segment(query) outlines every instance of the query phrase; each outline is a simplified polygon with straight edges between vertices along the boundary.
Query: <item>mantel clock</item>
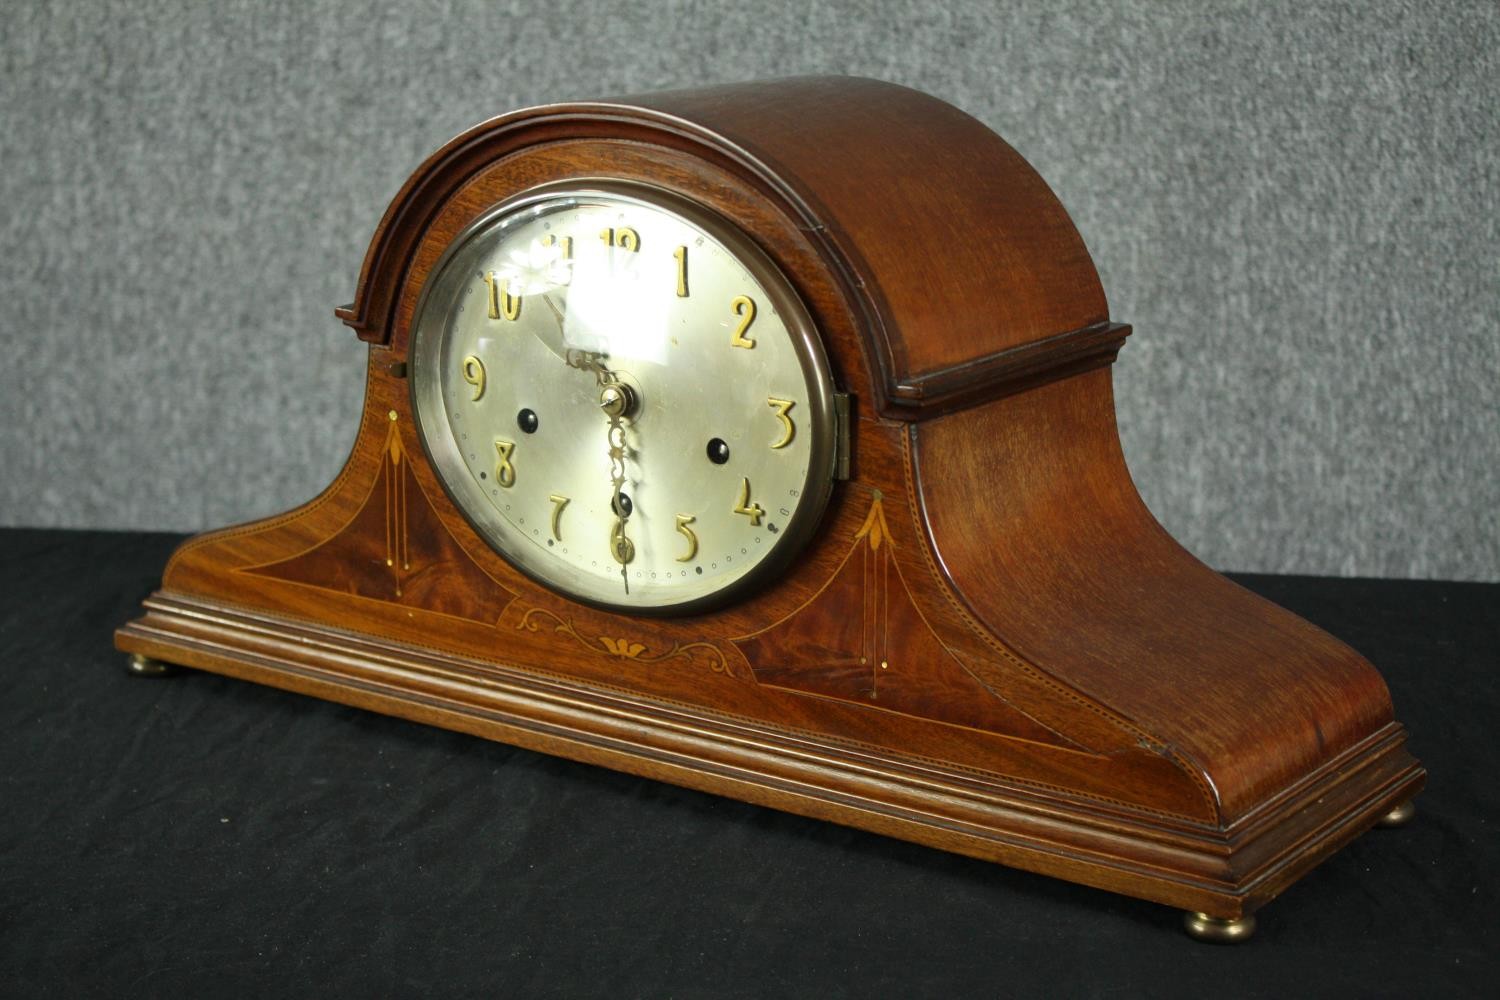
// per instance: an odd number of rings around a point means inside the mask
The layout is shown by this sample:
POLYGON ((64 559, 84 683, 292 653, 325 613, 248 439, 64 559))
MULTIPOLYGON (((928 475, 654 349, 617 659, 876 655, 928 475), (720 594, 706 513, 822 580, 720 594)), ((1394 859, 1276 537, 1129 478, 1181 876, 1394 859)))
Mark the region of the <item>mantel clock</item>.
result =
POLYGON ((1079 235, 1049 187, 1011 147, 972 118, 922 93, 866 79, 804 78, 521 110, 481 124, 435 152, 405 184, 378 225, 344 321, 368 347, 368 376, 357 440, 343 471, 317 499, 281 516, 192 538, 171 557, 160 589, 115 637, 139 673, 170 663, 213 671, 846 824, 1183 908, 1195 936, 1228 941, 1249 935, 1255 910, 1369 826, 1404 819, 1423 780, 1376 670, 1334 637, 1223 579, 1176 545, 1142 505, 1123 462, 1114 421, 1110 367, 1130 328, 1110 320, 1100 281, 1079 235))

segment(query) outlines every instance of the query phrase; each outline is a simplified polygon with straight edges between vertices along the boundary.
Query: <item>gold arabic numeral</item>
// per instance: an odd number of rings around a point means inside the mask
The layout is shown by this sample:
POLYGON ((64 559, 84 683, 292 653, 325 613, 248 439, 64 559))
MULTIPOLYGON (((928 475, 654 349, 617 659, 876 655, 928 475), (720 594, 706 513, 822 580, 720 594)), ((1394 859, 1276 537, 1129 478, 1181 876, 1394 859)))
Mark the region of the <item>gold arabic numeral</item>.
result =
POLYGON ((632 252, 638 251, 640 247, 640 237, 636 231, 628 227, 608 228, 601 231, 600 238, 606 245, 632 252))
POLYGON ((767 402, 775 411, 776 416, 782 424, 782 437, 769 446, 773 449, 782 449, 793 440, 795 433, 795 426, 789 415, 789 410, 795 405, 795 401, 768 397, 767 402))
POLYGON ((755 339, 745 336, 754 321, 756 313, 756 305, 750 297, 741 295, 734 298, 731 303, 731 309, 740 319, 731 341, 731 346, 749 349, 755 348, 755 339))
POLYGON ((686 537, 688 547, 686 553, 675 560, 684 564, 694 559, 698 551, 699 543, 695 532, 688 526, 696 520, 694 516, 679 513, 676 517, 676 531, 686 537))
POLYGON ((678 247, 672 252, 677 265, 676 272, 676 297, 688 297, 688 247, 683 245, 678 247))
POLYGON ((508 283, 506 279, 497 279, 493 271, 485 273, 483 277, 488 291, 488 318, 493 319, 505 319, 513 322, 519 318, 521 306, 521 296, 511 295, 508 290, 508 283))
POLYGON ((553 505, 551 517, 551 530, 553 538, 557 541, 561 542, 560 529, 560 518, 563 510, 571 500, 567 497, 557 494, 551 494, 549 498, 553 505))
POLYGON ((484 394, 487 382, 486 370, 481 360, 476 355, 470 355, 465 357, 462 363, 462 379, 473 388, 472 401, 478 402, 484 394))
POLYGON ((497 483, 502 487, 509 488, 514 485, 516 478, 516 472, 511 460, 515 447, 515 443, 497 438, 494 443, 497 453, 497 458, 494 472, 497 483))
POLYGON ((494 272, 490 271, 483 274, 483 279, 487 287, 488 307, 488 319, 500 319, 500 310, 499 291, 494 272))
POLYGON ((748 478, 742 478, 742 484, 737 504, 733 510, 734 513, 744 515, 748 517, 752 526, 759 526, 765 511, 759 505, 752 502, 750 498, 750 486, 748 478))
POLYGON ((549 234, 540 239, 540 246, 545 247, 559 246, 561 250, 561 259, 570 260, 573 256, 573 237, 566 236, 558 237, 553 234, 549 234))

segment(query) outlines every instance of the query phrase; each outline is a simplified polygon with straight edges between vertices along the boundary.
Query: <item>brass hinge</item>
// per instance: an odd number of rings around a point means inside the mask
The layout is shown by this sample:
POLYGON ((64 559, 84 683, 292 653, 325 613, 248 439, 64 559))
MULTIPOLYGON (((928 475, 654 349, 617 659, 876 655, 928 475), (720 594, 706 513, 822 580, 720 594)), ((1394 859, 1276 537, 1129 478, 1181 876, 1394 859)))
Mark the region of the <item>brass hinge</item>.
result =
POLYGON ((841 481, 850 479, 851 459, 851 400, 848 393, 835 391, 833 395, 833 405, 835 434, 834 479, 841 481))

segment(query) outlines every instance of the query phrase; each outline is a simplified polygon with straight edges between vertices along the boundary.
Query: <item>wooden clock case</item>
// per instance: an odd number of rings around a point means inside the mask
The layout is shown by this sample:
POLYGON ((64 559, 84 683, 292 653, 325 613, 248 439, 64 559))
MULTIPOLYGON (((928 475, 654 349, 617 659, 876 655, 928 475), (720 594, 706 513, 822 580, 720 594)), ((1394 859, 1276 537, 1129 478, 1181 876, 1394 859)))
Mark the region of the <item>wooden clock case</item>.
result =
POLYGON ((368 382, 358 437, 343 472, 318 498, 284 515, 195 537, 177 550, 142 615, 115 634, 141 670, 159 661, 209 670, 914 841, 1187 909, 1207 938, 1248 934, 1250 914, 1351 838, 1406 805, 1424 782, 1378 672, 1342 642, 1217 575, 1176 544, 1143 506, 1124 464, 1114 421, 1110 367, 1130 328, 1110 321, 1101 284, 1080 236, 1046 183, 1011 147, 972 118, 935 99, 895 85, 847 78, 807 78, 521 110, 486 122, 450 142, 419 167, 384 215, 364 261, 355 302, 337 313, 369 346, 368 382), (427 275, 450 240, 486 209, 535 185, 571 178, 639 181, 697 201, 749 233, 791 279, 823 333, 838 385, 852 395, 852 464, 809 547, 773 585, 729 607, 685 618, 619 616, 568 601, 515 571, 478 537, 445 495, 414 432, 405 361, 413 309, 427 275))

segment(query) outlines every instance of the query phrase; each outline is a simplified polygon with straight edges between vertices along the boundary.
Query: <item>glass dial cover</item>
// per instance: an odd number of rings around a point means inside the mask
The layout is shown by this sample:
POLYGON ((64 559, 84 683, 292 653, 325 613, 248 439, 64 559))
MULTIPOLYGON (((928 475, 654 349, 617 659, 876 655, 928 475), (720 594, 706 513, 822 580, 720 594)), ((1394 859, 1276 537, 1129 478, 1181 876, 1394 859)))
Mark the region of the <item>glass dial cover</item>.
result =
POLYGON ((832 490, 834 454, 833 386, 817 330, 790 283, 757 245, 729 222, 693 203, 644 186, 596 183, 539 189, 487 212, 456 238, 432 272, 415 311, 409 357, 414 409, 424 446, 447 492, 480 535, 523 573, 588 604, 642 613, 688 613, 727 601, 769 581, 810 538, 832 490))

